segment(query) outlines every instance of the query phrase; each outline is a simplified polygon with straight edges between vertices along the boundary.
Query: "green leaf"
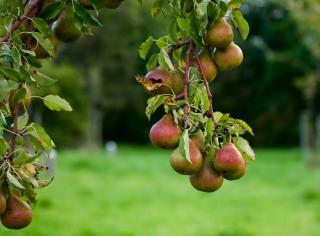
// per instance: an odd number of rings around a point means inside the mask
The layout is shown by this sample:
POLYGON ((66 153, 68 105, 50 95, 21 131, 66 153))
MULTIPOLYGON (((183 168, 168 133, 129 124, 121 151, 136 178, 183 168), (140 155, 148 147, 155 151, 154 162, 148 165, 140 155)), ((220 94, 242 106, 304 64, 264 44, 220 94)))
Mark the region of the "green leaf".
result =
POLYGON ((61 111, 72 111, 72 109, 69 103, 68 102, 57 95, 49 95, 43 98, 44 103, 50 110, 61 111))
POLYGON ((18 103, 22 102, 26 95, 26 90, 25 88, 21 88, 19 89, 18 89, 15 93, 13 97, 13 101, 14 103, 18 103))
POLYGON ((254 136, 254 133, 252 129, 245 121, 241 120, 237 120, 237 122, 240 126, 241 124, 241 127, 247 131, 253 136, 254 136))
POLYGON ((11 174, 9 170, 7 172, 7 178, 8 182, 15 186, 16 187, 23 190, 25 189, 21 183, 17 180, 15 176, 11 174))
POLYGON ((40 17, 45 19, 47 20, 51 20, 57 17, 61 12, 63 8, 64 4, 62 1, 61 1, 50 4, 41 12, 40 17))
POLYGON ((21 78, 18 72, 11 68, 6 67, 2 67, 1 69, 0 67, 0 72, 1 72, 9 79, 13 81, 19 82, 17 81, 21 80, 21 78))
POLYGON ((204 131, 205 139, 205 146, 207 146, 212 140, 213 135, 214 131, 214 124, 212 119, 209 119, 205 125, 205 133, 204 131))
POLYGON ((236 10, 232 12, 232 18, 235 26, 238 30, 240 34, 242 39, 245 40, 246 40, 249 34, 250 28, 248 23, 244 17, 243 16, 240 10, 236 10))
POLYGON ((248 141, 245 139, 241 137, 236 137, 238 138, 234 138, 233 141, 234 143, 241 153, 245 160, 250 161, 254 161, 256 159, 255 154, 248 141))
POLYGON ((22 63, 21 62, 21 56, 19 51, 15 46, 12 50, 12 56, 14 63, 18 66, 16 67, 20 67, 22 63))
POLYGON ((31 32, 32 35, 43 48, 52 56, 55 54, 54 51, 54 46, 52 42, 42 34, 37 32, 31 32))
POLYGON ((244 0, 231 0, 227 3, 227 7, 230 8, 239 8, 244 2, 244 0))
POLYGON ((3 99, 8 97, 10 90, 8 83, 8 81, 4 79, 1 79, 0 82, 0 99, 3 100, 3 99))
POLYGON ((146 65, 147 70, 150 71, 154 69, 157 65, 158 64, 158 60, 159 54, 157 53, 153 54, 149 59, 149 60, 146 65))
POLYGON ((191 163, 192 163, 190 155, 189 142, 190 142, 189 139, 189 133, 187 129, 185 129, 180 139, 179 146, 179 150, 182 155, 191 163))
POLYGON ((147 104, 146 110, 145 113, 149 120, 150 120, 151 116, 164 102, 168 96, 164 95, 159 95, 152 97, 148 99, 147 104))
POLYGON ((7 124, 5 117, 2 111, 0 109, 0 120, 2 125, 6 126, 7 124))
POLYGON ((35 161, 40 157, 41 153, 38 153, 34 155, 33 156, 28 153, 24 151, 22 152, 21 152, 17 155, 16 156, 13 161, 14 166, 18 167, 22 165, 27 163, 31 163, 35 161))
POLYGON ((35 80, 38 85, 43 86, 49 86, 54 84, 58 81, 56 80, 51 78, 46 75, 39 72, 38 71, 34 77, 35 80))
POLYGON ((3 156, 7 153, 9 146, 5 139, 3 137, 1 138, 0 139, 0 156, 3 156))
POLYGON ((48 35, 49 31, 49 27, 47 22, 44 20, 40 18, 32 18, 32 22, 34 27, 41 33, 45 35, 48 35))
POLYGON ((51 152, 53 147, 55 146, 53 142, 42 126, 38 124, 31 124, 29 129, 28 127, 28 134, 35 138, 37 141, 37 145, 42 145, 40 146, 44 148, 49 155, 51 152))
POLYGON ((27 112, 24 113, 24 114, 18 117, 18 124, 17 122, 18 126, 17 125, 18 129, 18 130, 22 130, 27 125, 29 120, 29 116, 27 112))
POLYGON ((171 69, 169 70, 174 70, 174 67, 172 62, 166 50, 165 49, 161 49, 158 59, 158 61, 161 67, 171 69))
POLYGON ((139 50, 139 54, 142 59, 146 59, 146 57, 148 53, 149 52, 151 47, 153 43, 153 39, 150 35, 140 46, 139 50))

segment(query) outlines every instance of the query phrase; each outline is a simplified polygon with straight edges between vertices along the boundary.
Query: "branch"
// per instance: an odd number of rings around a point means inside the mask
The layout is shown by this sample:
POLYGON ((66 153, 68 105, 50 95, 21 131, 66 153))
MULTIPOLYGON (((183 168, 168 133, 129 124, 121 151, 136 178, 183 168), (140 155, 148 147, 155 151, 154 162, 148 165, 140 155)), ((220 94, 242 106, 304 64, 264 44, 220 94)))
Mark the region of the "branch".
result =
POLYGON ((209 111, 209 115, 212 119, 215 125, 216 125, 217 122, 216 121, 214 115, 212 102, 213 98, 212 94, 210 90, 209 84, 205 76, 204 70, 200 62, 199 56, 196 53, 194 56, 196 60, 196 62, 200 71, 202 79, 204 83, 208 96, 210 103, 209 111))
POLYGON ((27 19, 32 12, 39 7, 43 0, 32 0, 26 7, 24 13, 13 22, 4 36, 0 38, 0 45, 4 43, 5 42, 9 41, 11 35, 14 31, 18 29, 22 22, 27 19))
POLYGON ((190 39, 188 49, 185 58, 186 65, 185 68, 184 88, 183 96, 186 103, 184 107, 184 128, 187 129, 189 128, 189 120, 190 106, 188 100, 188 93, 189 77, 190 59, 190 55, 193 50, 193 41, 191 40, 190 39))

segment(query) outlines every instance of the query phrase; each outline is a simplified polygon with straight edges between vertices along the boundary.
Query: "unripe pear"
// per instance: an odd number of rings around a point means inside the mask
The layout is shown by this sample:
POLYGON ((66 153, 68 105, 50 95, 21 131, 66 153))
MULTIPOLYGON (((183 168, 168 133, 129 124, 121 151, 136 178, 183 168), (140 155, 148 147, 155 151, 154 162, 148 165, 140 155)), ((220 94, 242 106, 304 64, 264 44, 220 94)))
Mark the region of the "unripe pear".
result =
POLYGON ((202 165, 203 160, 202 155, 198 147, 190 140, 189 143, 189 149, 191 162, 187 160, 185 156, 182 155, 179 149, 180 148, 175 149, 170 158, 170 163, 173 169, 177 172, 184 175, 190 175, 198 172, 200 169, 202 165))
POLYGON ((207 31, 206 37, 206 41, 210 46, 220 48, 224 48, 226 47, 233 41, 234 37, 233 31, 231 25, 224 19, 226 18, 221 18, 216 22, 210 25, 209 29, 207 31))
MULTIPOLYGON (((33 41, 32 44, 32 48, 33 48, 37 58, 40 59, 45 59, 50 57, 49 53, 38 43, 35 41, 33 41)), ((58 46, 58 40, 56 38, 52 37, 52 40, 54 48, 54 53, 56 54, 58 46)))
POLYGON ((173 149, 178 146, 179 142, 182 132, 178 124, 176 124, 170 115, 164 115, 159 121, 152 126, 149 136, 151 141, 154 145, 164 149, 173 149))
POLYGON ((235 180, 240 178, 245 174, 246 170, 246 164, 244 159, 239 151, 235 146, 235 145, 231 143, 227 143, 221 148, 217 151, 214 161, 214 166, 217 171, 221 174, 222 174, 225 179, 231 180, 235 180))
POLYGON ((184 80, 183 75, 179 70, 177 67, 174 72, 169 72, 166 70, 160 67, 157 68, 151 71, 146 74, 145 78, 155 83, 161 83, 162 85, 158 88, 153 91, 156 94, 172 94, 172 92, 175 94, 180 94, 183 92, 184 86, 184 80))
POLYGON ((207 192, 213 192, 217 190, 222 186, 223 182, 223 176, 216 171, 213 166, 212 161, 210 157, 206 156, 205 158, 204 156, 204 162, 199 172, 190 176, 189 181, 190 179, 190 182, 194 188, 200 191, 207 192))
POLYGON ((232 42, 229 46, 223 49, 217 49, 214 55, 214 60, 220 70, 224 71, 228 71, 234 69, 243 63, 243 53, 240 47, 233 43, 232 42))
POLYGON ((66 12, 65 10, 60 16, 58 20, 54 22, 52 26, 52 30, 57 39, 61 41, 66 43, 75 41, 80 38, 81 34, 81 32, 75 25, 75 23, 71 12, 66 12))
POLYGON ((25 202, 21 200, 18 196, 14 195, 10 195, 8 198, 6 203, 7 205, 6 209, 4 213, 1 217, 1 221, 4 226, 10 229, 20 229, 24 228, 30 224, 32 220, 32 211, 29 205, 25 202))
POLYGON ((3 215, 4 211, 5 213, 6 205, 6 199, 4 194, 2 190, 0 188, 0 216, 3 215))
POLYGON ((190 138, 192 141, 199 149, 201 152, 204 148, 205 142, 205 139, 202 131, 200 130, 198 130, 198 131, 191 135, 190 138))

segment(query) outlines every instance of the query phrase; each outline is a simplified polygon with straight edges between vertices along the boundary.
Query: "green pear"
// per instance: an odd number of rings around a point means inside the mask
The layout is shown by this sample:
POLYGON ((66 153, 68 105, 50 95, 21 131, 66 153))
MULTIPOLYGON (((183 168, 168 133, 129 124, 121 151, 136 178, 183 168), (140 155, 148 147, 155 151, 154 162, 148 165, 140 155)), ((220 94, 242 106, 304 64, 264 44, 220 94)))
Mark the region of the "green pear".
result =
POLYGON ((233 41, 234 37, 233 31, 231 25, 224 19, 226 18, 222 18, 210 25, 207 31, 206 37, 206 41, 210 46, 220 48, 224 48, 226 47, 233 41))
POLYGON ((60 16, 58 20, 54 22, 52 26, 52 30, 56 38, 61 41, 66 43, 75 41, 80 38, 81 34, 81 32, 76 26, 73 17, 70 12, 64 11, 60 16))
POLYGON ((233 70, 237 67, 242 64, 243 60, 243 53, 240 47, 233 43, 232 42, 229 46, 223 49, 217 49, 214 55, 214 60, 220 70, 225 71, 233 70))

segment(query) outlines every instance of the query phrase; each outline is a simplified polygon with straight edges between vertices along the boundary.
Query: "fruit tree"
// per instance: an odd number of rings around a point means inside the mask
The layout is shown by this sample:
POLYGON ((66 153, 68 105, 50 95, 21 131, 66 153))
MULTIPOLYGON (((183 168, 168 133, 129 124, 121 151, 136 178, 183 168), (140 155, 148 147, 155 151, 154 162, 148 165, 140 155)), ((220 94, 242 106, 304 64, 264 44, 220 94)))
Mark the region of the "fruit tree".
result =
MULTIPOLYGON (((150 129, 150 139, 153 144, 165 149, 175 149, 170 158, 170 164, 176 172, 189 176, 191 185, 200 191, 213 192, 222 186, 224 179, 231 180, 239 179, 245 174, 247 166, 246 162, 254 160, 255 156, 246 139, 241 136, 247 132, 253 135, 252 128, 245 122, 214 110, 215 99, 211 93, 209 83, 213 83, 220 71, 232 70, 241 65, 244 58, 241 48, 235 42, 235 28, 243 40, 247 39, 249 27, 240 10, 243 0, 154 0, 151 9, 152 16, 163 14, 168 20, 167 34, 159 38, 148 37, 141 45, 139 52, 141 58, 148 59, 146 64, 149 72, 144 76, 137 76, 136 80, 147 90, 151 97, 147 103, 146 114, 149 118, 160 106, 164 107, 165 115, 150 129), (149 56, 149 50, 157 48, 157 52, 149 56)), ((44 161, 51 153, 54 143, 41 125, 29 120, 28 105, 35 99, 40 99, 47 108, 57 111, 73 111, 68 102, 59 96, 49 94, 43 97, 31 95, 32 88, 41 88, 54 84, 55 80, 39 72, 43 60, 53 58, 60 42, 69 43, 79 39, 83 34, 93 34, 93 28, 101 26, 97 16, 101 8, 115 9, 122 4, 122 0, 0 0, 0 133, 0 209, 1 221, 4 226, 11 229, 22 229, 32 222, 32 211, 29 205, 36 203, 36 189, 45 187, 52 181, 52 177, 47 175, 48 169, 44 161)))

